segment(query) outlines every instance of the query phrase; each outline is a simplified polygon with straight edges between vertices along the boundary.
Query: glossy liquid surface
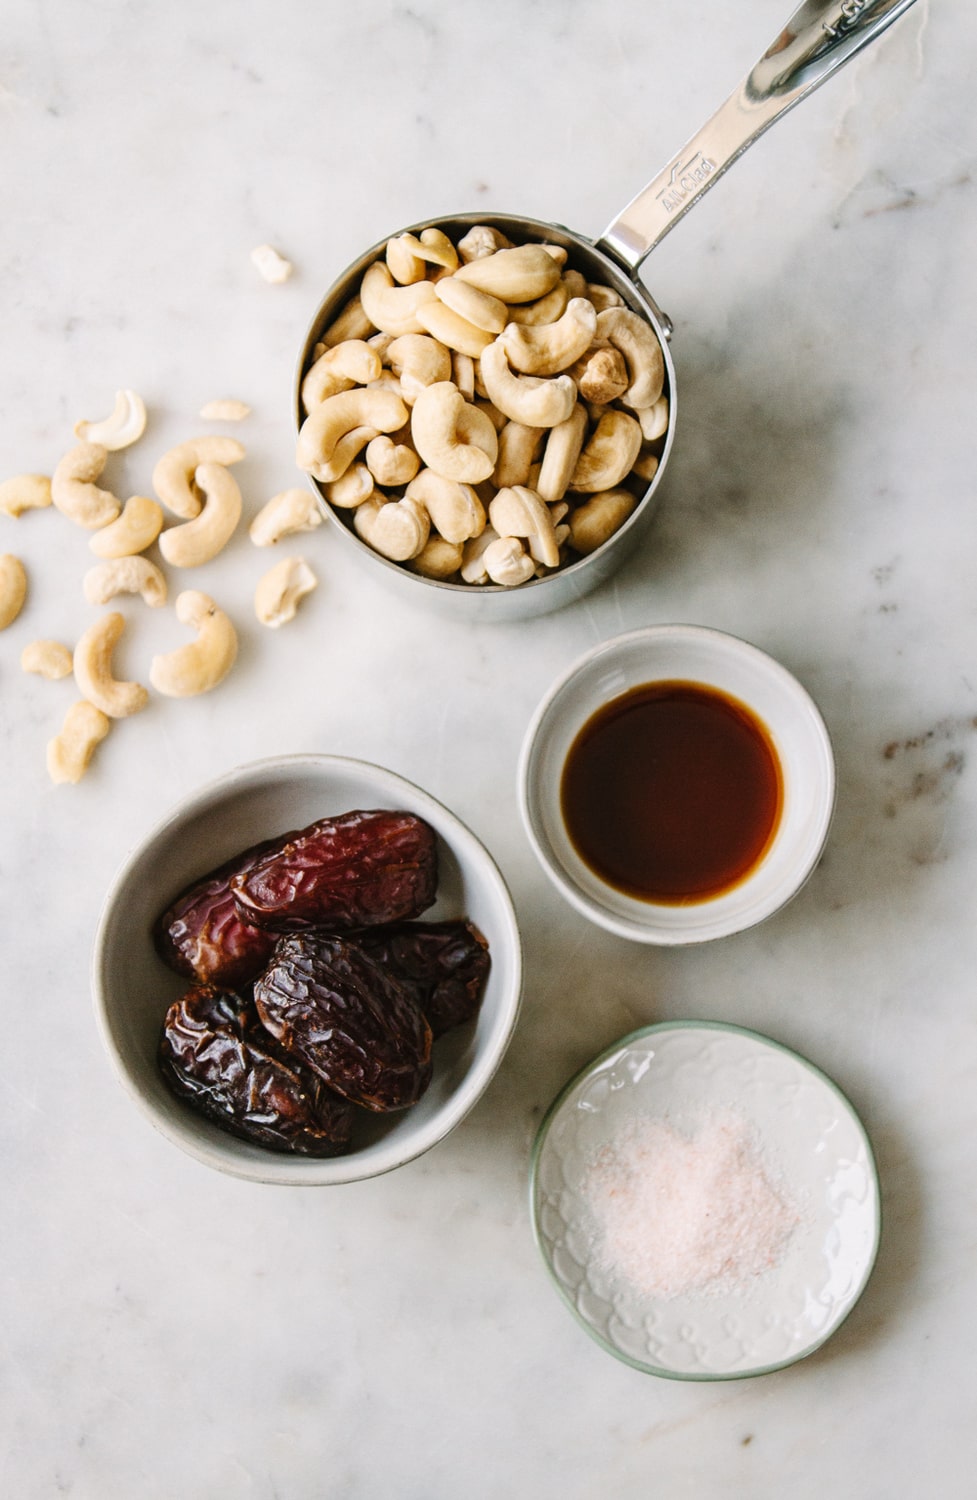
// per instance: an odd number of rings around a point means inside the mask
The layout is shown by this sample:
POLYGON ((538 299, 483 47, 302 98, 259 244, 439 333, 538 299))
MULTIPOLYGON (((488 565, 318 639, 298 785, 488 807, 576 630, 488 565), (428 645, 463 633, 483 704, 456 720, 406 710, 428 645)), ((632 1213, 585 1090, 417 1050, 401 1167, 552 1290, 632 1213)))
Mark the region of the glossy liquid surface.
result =
POLYGON ((578 855, 601 880, 635 898, 665 904, 687 904, 714 898, 737 886, 759 862, 777 830, 783 802, 782 769, 767 730, 749 708, 718 690, 695 682, 665 681, 638 686, 608 703, 587 721, 570 747, 561 779, 561 805, 565 828, 578 855))

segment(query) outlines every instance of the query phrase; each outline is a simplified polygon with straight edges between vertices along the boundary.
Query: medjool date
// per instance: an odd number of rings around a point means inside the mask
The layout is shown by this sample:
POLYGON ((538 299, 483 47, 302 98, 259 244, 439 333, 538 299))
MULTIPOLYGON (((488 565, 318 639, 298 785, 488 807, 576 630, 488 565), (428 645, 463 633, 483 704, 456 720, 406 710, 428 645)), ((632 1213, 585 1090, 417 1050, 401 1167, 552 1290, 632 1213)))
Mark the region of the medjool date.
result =
POLYGON ((437 886, 437 849, 434 831, 421 819, 404 811, 358 810, 336 817, 326 818, 297 833, 289 834, 231 878, 230 885, 241 919, 247 923, 276 932, 289 932, 320 928, 339 933, 418 916, 434 902, 437 886))
POLYGON ((367 953, 391 973, 413 996, 429 1023, 435 1038, 471 1019, 479 1010, 490 963, 487 940, 473 924, 466 920, 451 920, 438 923, 411 922, 360 933, 357 940, 367 953))
POLYGON ((170 968, 186 977, 235 989, 250 983, 270 959, 276 936, 246 922, 239 914, 230 887, 231 878, 247 870, 270 850, 281 846, 281 838, 255 845, 214 870, 184 890, 155 923, 153 937, 157 953, 170 968))
POLYGON ((279 941, 273 960, 256 983, 254 997, 262 1023, 289 1053, 297 1056, 338 1093, 372 1111, 384 1112, 411 1106, 421 1097, 431 1079, 431 1028, 410 993, 351 940, 307 932, 285 936, 279 941))
POLYGON ((212 985, 194 986, 167 1010, 158 1056, 163 1077, 174 1092, 231 1134, 277 1151, 320 1157, 340 1155, 349 1149, 355 1110, 296 1058, 287 1056, 261 1025, 252 1004, 237 994, 212 985))

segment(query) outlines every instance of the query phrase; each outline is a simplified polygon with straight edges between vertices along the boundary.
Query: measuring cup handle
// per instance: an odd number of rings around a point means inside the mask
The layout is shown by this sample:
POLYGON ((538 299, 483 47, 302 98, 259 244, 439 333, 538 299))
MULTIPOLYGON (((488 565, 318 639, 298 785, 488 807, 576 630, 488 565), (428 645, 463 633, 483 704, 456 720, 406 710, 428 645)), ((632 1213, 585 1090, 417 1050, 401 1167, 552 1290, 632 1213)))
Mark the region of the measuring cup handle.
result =
POLYGON ((635 271, 647 255, 726 170, 773 123, 878 36, 915 2, 908 0, 805 0, 745 79, 705 125, 604 231, 596 245, 630 270, 635 271))

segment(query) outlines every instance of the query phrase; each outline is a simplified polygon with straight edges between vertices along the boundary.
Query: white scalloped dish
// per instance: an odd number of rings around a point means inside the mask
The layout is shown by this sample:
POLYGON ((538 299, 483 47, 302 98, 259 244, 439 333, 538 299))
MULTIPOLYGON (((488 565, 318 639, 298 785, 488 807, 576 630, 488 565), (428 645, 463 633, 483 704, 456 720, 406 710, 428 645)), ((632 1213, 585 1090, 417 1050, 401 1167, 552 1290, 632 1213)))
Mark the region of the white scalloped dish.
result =
MULTIPOLYGON (((637 1030, 598 1057, 560 1092, 540 1127, 533 1154, 530 1187, 535 1239, 558 1291, 581 1324, 607 1351, 644 1372, 690 1381, 741 1378, 777 1371, 814 1352, 837 1330, 863 1291, 875 1262, 880 1232, 879 1184, 871 1146, 861 1122, 837 1087, 811 1063, 764 1036, 721 1022, 672 1022, 637 1030), (749 1138, 758 1172, 790 1208, 790 1227, 769 1264, 747 1274, 670 1283, 666 1294, 653 1274, 628 1275, 607 1251, 607 1221, 593 1190, 595 1166, 628 1131, 640 1126, 647 1140, 693 1142, 706 1139, 716 1120, 732 1120, 749 1138)), ((649 1228, 648 1246, 662 1244, 649 1228)))

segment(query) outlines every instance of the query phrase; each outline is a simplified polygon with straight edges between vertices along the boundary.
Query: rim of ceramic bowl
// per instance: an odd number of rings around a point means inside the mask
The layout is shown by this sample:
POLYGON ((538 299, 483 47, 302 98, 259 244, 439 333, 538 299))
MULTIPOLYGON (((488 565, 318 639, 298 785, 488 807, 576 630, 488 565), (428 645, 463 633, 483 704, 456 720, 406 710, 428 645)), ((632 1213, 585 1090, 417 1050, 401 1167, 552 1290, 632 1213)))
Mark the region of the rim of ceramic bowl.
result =
POLYGON ((688 1018, 648 1024, 625 1034, 582 1066, 560 1089, 545 1112, 533 1142, 528 1179, 530 1220, 534 1242, 550 1281, 578 1323, 601 1348, 634 1369, 661 1378, 688 1383, 707 1383, 755 1378, 783 1370, 813 1355, 839 1331, 860 1301, 874 1270, 881 1242, 883 1214, 880 1176, 872 1142, 859 1114, 845 1092, 824 1070, 793 1048, 757 1030, 734 1023, 688 1018), (719 1372, 695 1372, 679 1371, 640 1360, 615 1347, 582 1314, 554 1272, 539 1223, 538 1180, 541 1159, 549 1132, 562 1106, 575 1089, 608 1060, 649 1035, 683 1030, 702 1030, 723 1032, 744 1037, 784 1054, 820 1080, 844 1107, 865 1149, 874 1195, 873 1237, 857 1290, 842 1316, 812 1344, 786 1359, 741 1371, 719 1372))
MULTIPOLYGON (((524 737, 518 765, 518 799, 524 829, 543 871, 563 897, 585 917, 621 937, 657 946, 689 946, 746 931, 781 910, 803 889, 819 862, 831 826, 836 800, 836 771, 831 741, 824 719, 809 692, 788 669, 762 649, 737 636, 707 626, 672 623, 638 628, 603 641, 572 663, 549 688, 535 710, 524 737), (570 734, 565 724, 554 729, 554 722, 575 684, 598 671, 602 663, 646 645, 652 649, 671 644, 678 650, 707 652, 718 662, 737 662, 773 687, 784 701, 799 711, 810 736, 813 814, 796 863, 778 885, 764 895, 757 877, 767 878, 783 846, 779 832, 748 876, 719 897, 679 905, 637 900, 615 890, 587 868, 563 833, 565 848, 557 849, 545 823, 548 805, 551 826, 562 822, 541 790, 541 761, 545 753, 548 730, 566 741, 557 781, 573 738, 600 706, 627 690, 629 683, 609 690, 587 709, 567 716, 574 723, 570 734)), ((652 662, 645 681, 689 680, 680 667, 674 673, 652 662)), ((745 694, 716 683, 755 713, 745 694)), ((779 727, 758 713, 776 745, 779 727)), ((781 762, 785 759, 784 746, 777 746, 781 762)), ((707 674, 693 680, 711 682, 707 674)))
POLYGON ((269 1185, 330 1186, 371 1179, 413 1161, 444 1139, 478 1102, 500 1066, 515 1030, 521 1008, 524 980, 521 937, 512 897, 496 861, 479 838, 446 805, 408 779, 371 761, 321 753, 295 753, 268 757, 233 768, 190 792, 157 821, 125 855, 102 901, 91 954, 90 977, 97 1028, 110 1063, 126 1094, 164 1137, 196 1160, 226 1174, 269 1185), (130 879, 152 845, 221 803, 227 797, 303 770, 365 775, 395 799, 406 792, 418 816, 426 815, 459 862, 475 860, 491 886, 505 927, 504 940, 511 972, 488 1044, 458 1088, 413 1140, 377 1152, 368 1171, 359 1165, 356 1151, 334 1157, 318 1158, 267 1151, 254 1158, 234 1157, 233 1144, 246 1145, 230 1135, 196 1134, 196 1115, 185 1130, 177 1130, 144 1094, 127 1064, 109 1006, 105 970, 111 925, 130 879))

